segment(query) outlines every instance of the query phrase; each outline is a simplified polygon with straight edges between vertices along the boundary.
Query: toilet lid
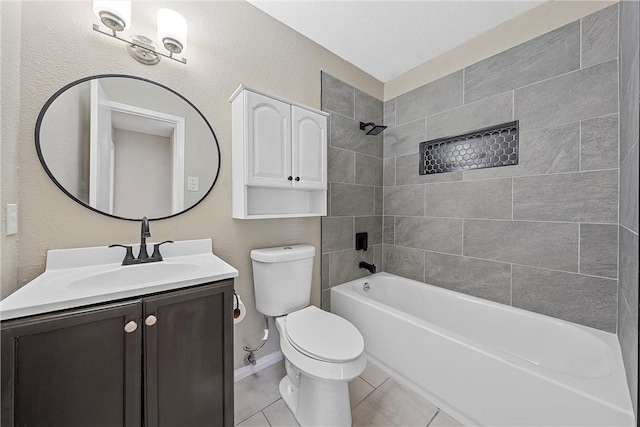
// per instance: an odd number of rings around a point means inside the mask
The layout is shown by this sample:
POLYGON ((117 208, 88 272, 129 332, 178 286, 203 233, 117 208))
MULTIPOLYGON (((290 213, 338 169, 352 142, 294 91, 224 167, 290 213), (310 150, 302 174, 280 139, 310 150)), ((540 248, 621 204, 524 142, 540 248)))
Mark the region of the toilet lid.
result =
POLYGON ((313 305, 290 314, 286 317, 286 334, 290 343, 300 352, 316 359, 332 362, 344 362, 353 360, 360 356, 364 349, 364 342, 362 336, 355 326, 343 318, 336 315, 319 309, 313 305))

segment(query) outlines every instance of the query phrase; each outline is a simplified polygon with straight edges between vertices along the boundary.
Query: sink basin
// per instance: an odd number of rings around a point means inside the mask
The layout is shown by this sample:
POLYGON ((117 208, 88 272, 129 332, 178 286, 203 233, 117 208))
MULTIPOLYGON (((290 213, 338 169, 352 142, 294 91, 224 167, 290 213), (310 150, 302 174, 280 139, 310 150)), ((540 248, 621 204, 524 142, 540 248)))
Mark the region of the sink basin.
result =
POLYGON ((119 267, 118 269, 110 270, 81 278, 77 280, 69 282, 68 288, 75 289, 101 288, 103 289, 142 285, 148 283, 171 280, 179 276, 196 272, 200 269, 199 265, 186 263, 171 263, 158 262, 154 263, 119 267))
MULTIPOLYGON (((237 277, 239 273, 236 269, 213 254, 211 238, 198 240, 178 241, 165 249, 163 261, 137 265, 121 266, 123 251, 105 246, 52 250, 48 251, 45 272, 4 299, 0 303, 0 320, 7 320, 107 302, 180 289, 237 277)), ((139 250, 139 245, 134 245, 134 254, 139 250)))

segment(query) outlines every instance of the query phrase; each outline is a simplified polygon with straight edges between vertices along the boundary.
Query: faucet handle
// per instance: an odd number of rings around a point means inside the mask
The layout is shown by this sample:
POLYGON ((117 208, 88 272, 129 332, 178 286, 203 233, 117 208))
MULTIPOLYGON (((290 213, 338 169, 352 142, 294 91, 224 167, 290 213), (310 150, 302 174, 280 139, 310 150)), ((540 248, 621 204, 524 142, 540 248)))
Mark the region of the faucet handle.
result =
POLYGON ((108 246, 110 247, 108 248, 117 247, 121 247, 126 249, 126 253, 125 257, 123 261, 123 265, 130 262, 131 261, 135 260, 133 253, 132 246, 128 246, 119 244, 113 244, 108 246))
POLYGON ((173 241, 169 240, 160 243, 154 244, 154 250, 151 258, 155 260, 161 261, 162 260, 162 256, 160 252, 160 246, 166 243, 174 243, 173 241))

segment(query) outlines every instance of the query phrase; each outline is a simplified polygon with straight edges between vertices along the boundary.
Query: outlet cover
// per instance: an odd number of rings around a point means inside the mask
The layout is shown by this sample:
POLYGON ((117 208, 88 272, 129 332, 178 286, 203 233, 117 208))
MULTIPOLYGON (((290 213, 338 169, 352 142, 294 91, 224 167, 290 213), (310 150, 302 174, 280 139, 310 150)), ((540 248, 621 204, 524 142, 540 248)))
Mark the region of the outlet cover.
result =
POLYGON ((7 204, 5 211, 6 218, 5 219, 5 231, 6 235, 15 235, 18 231, 18 212, 16 204, 7 204))
POLYGON ((188 176, 187 190, 190 191, 194 191, 194 192, 198 191, 199 185, 199 178, 197 177, 188 176))

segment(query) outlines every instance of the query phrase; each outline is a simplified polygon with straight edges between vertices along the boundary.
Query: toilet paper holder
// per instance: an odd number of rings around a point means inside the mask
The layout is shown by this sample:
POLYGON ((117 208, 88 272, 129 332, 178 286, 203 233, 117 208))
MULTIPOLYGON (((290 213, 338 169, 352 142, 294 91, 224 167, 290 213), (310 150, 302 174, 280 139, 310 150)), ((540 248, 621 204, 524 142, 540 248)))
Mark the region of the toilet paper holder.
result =
POLYGON ((239 297, 237 293, 234 291, 235 304, 234 305, 233 315, 234 319, 237 319, 240 315, 239 297))
POLYGON ((236 324, 241 322, 244 318, 246 314, 246 308, 239 296, 234 289, 234 294, 233 317, 233 323, 236 324))
MULTIPOLYGON (((255 347, 251 347, 247 345, 243 346, 243 350, 248 353, 244 356, 244 361, 246 365, 252 364, 251 365, 255 366, 257 361, 255 354, 255 352, 261 349, 267 342, 269 334, 269 327, 268 316, 264 315, 265 324, 262 337, 259 344, 255 347)), ((233 320, 234 324, 238 323, 243 320, 246 314, 246 309, 239 296, 234 289, 234 297, 233 320)))

